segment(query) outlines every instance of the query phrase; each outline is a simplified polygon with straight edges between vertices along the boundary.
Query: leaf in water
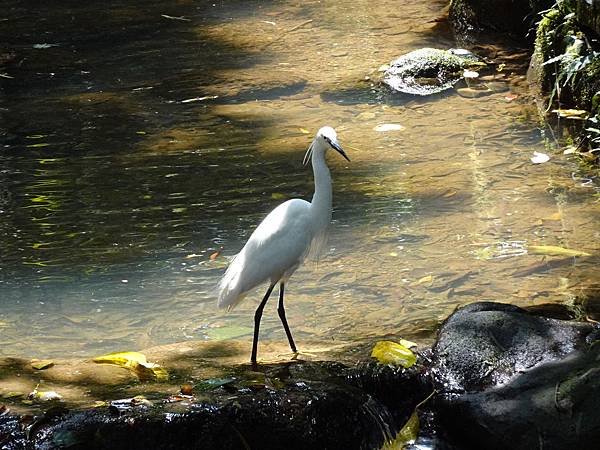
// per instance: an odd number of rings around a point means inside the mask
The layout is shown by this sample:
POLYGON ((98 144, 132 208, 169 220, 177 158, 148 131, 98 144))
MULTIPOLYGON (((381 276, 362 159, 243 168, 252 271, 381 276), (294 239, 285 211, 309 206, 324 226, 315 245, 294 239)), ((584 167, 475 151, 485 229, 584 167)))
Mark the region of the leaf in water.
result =
POLYGON ((558 114, 559 117, 578 120, 585 120, 589 114, 587 110, 571 109, 556 109, 551 112, 558 114))
POLYGON ((276 200, 280 200, 287 199, 287 196, 284 194, 275 192, 271 194, 271 198, 276 200))
POLYGON ((135 373, 141 381, 168 381, 168 371, 157 364, 147 362, 146 357, 144 354, 137 352, 118 352, 97 357, 92 360, 96 363, 117 365, 128 369, 135 373))
POLYGON ((205 333, 208 338, 212 340, 226 340, 236 338, 247 335, 249 335, 253 332, 253 328, 245 326, 230 325, 232 326, 227 326, 207 329, 205 333))
POLYGON ((559 221, 562 219, 562 215, 561 212, 557 212, 547 217, 545 217, 541 220, 548 221, 559 221))
POLYGON ((212 253, 209 258, 212 262, 213 261, 222 253, 219 251, 215 251, 217 252, 212 253))
POLYGON ((433 275, 428 275, 419 279, 416 284, 418 285, 428 283, 432 283, 433 279, 433 275))
POLYGON ((137 352, 115 352, 117 353, 112 353, 93 358, 93 362, 103 364, 111 364, 118 365, 123 367, 132 368, 137 364, 142 363, 147 363, 146 357, 144 354, 137 352))
POLYGON ((591 254, 583 251, 572 249, 565 248, 557 246, 549 246, 543 245, 541 246, 528 246, 527 250, 529 254, 535 254, 551 256, 591 256, 591 254))
POLYGON ((544 153, 543 153, 535 151, 534 150, 533 155, 530 159, 533 164, 541 164, 546 162, 550 160, 550 156, 544 153))
POLYGON ((51 145, 48 143, 38 143, 36 144, 30 144, 25 146, 29 148, 34 148, 45 147, 51 145))
POLYGON ((200 391, 208 391, 213 390, 222 386, 225 386, 235 382, 235 378, 215 378, 201 381, 200 383, 196 384, 196 389, 200 391))
POLYGON ((479 77, 479 73, 475 71, 467 70, 465 69, 463 73, 463 77, 466 78, 477 78, 479 77))
POLYGON ((300 132, 304 134, 308 134, 311 133, 307 130, 303 128, 299 128, 300 132))
POLYGON ((40 391, 36 388, 32 392, 28 394, 27 398, 36 402, 42 402, 57 401, 62 399, 61 395, 54 391, 40 391))
POLYGON ((382 448, 382 450, 400 450, 404 448, 408 445, 414 443, 417 439, 420 426, 419 418, 416 409, 393 440, 386 442, 382 448))
POLYGON ((401 344, 390 341, 378 341, 375 345, 371 353, 371 356, 377 359, 380 364, 388 364, 408 368, 415 364, 416 360, 416 357, 410 349, 401 344))
POLYGON ((194 385, 187 383, 185 384, 183 384, 180 388, 180 393, 184 395, 189 396, 193 394, 194 385))
POLYGON ((43 370, 52 367, 54 364, 54 362, 50 360, 32 360, 31 363, 32 368, 36 370, 43 370))
POLYGON ((405 129, 405 127, 399 124, 395 124, 390 123, 386 124, 380 124, 375 127, 374 128, 375 131, 380 132, 396 131, 400 131, 405 129))

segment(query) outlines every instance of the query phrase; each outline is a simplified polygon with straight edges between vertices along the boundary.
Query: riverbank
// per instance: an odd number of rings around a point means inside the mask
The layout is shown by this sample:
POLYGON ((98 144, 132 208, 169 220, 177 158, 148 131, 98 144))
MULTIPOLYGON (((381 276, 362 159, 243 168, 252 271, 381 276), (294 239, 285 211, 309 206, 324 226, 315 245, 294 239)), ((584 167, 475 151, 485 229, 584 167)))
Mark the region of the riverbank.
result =
MULTIPOLYGON (((417 351, 417 363, 407 369, 381 364, 367 357, 346 354, 345 362, 325 361, 314 355, 314 361, 281 359, 254 367, 239 362, 239 354, 246 354, 247 346, 227 343, 230 359, 218 367, 213 356, 224 352, 212 344, 177 344, 147 352, 149 358, 159 362, 169 376, 161 380, 140 380, 130 368, 85 361, 56 361, 54 366, 39 370, 31 369, 31 362, 1 361, 3 381, 11 372, 14 377, 38 379, 40 395, 29 397, 29 413, 13 414, 8 409, 28 400, 12 396, 0 417, 0 443, 5 449, 57 448, 115 449, 182 448, 337 448, 378 448, 391 441, 398 447, 414 444, 450 448, 528 449, 542 443, 545 449, 592 448, 599 437, 599 419, 595 412, 600 405, 600 384, 595 376, 600 329, 594 324, 543 317, 511 305, 481 302, 460 309, 445 321, 432 348, 417 351), (40 398, 52 384, 63 394, 83 381, 87 403, 74 406, 71 398, 40 398)), ((277 350, 267 347, 267 355, 277 350)))
POLYGON ((458 34, 467 37, 485 29, 509 34, 519 42, 529 43, 532 53, 528 78, 533 91, 538 93, 538 104, 541 115, 547 119, 551 127, 555 129, 566 154, 576 154, 584 164, 599 163, 600 150, 600 3, 596 1, 572 0, 534 0, 510 1, 452 0, 450 7, 450 17, 458 34))

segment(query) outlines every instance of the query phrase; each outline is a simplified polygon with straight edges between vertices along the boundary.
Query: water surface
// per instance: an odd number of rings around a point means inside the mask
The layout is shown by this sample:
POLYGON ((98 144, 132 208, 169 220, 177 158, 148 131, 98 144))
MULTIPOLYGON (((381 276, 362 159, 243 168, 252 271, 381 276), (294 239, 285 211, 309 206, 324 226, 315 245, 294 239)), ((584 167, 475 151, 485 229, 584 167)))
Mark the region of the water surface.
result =
MULTIPOLYGON (((188 340, 238 337, 249 341, 253 312, 266 286, 256 291, 230 315, 216 309, 214 287, 228 262, 268 211, 286 198, 312 196, 312 176, 301 160, 314 132, 323 125, 333 125, 353 162, 329 155, 334 184, 334 216, 328 248, 318 265, 300 268, 287 287, 288 319, 300 349, 317 342, 361 342, 391 334, 426 341, 444 318, 458 306, 477 300, 504 301, 524 306, 542 303, 576 303, 598 285, 594 258, 561 258, 527 254, 527 245, 558 245, 597 254, 599 205, 594 184, 578 175, 577 167, 544 139, 524 80, 523 50, 490 45, 473 48, 506 65, 496 78, 509 89, 480 98, 464 98, 453 92, 430 99, 387 96, 377 87, 378 68, 403 53, 426 46, 448 48, 458 45, 441 18, 445 2, 397 1, 316 2, 256 1, 104 2, 100 5, 66 1, 52 6, 21 0, 8 0, 1 25, 2 43, 0 95, 0 355, 81 356, 188 340), (533 151, 552 153, 551 162, 541 165, 530 164, 533 151), (375 126, 388 123, 403 125, 401 131, 377 132, 375 126)), ((272 301, 263 318, 263 339, 285 340, 272 301)))

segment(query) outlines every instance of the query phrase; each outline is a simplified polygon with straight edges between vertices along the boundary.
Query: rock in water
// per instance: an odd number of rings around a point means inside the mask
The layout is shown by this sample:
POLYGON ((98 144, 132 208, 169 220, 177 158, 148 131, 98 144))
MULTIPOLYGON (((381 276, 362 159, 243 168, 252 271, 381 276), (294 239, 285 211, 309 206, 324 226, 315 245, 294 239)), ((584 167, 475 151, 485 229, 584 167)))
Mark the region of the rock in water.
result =
POLYGON ((458 81, 462 78, 464 69, 484 66, 485 64, 479 60, 477 56, 466 50, 460 49, 443 50, 431 48, 423 48, 404 55, 391 62, 390 67, 386 70, 382 81, 394 91, 423 96, 438 93, 451 88, 458 81))

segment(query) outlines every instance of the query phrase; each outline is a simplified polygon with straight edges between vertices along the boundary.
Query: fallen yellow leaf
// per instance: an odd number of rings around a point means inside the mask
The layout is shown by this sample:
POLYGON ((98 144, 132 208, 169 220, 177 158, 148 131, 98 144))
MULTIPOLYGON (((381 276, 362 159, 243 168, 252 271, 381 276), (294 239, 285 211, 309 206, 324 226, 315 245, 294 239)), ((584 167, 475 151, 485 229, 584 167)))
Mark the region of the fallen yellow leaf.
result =
POLYGON ((588 253, 583 251, 572 249, 565 248, 557 246, 549 246, 543 245, 541 246, 528 246, 527 250, 529 254, 535 254, 551 256, 592 256, 588 253))
POLYGON ((388 364, 408 368, 415 364, 416 358, 415 354, 409 349, 403 345, 390 341, 378 341, 375 345, 371 353, 371 357, 376 358, 380 364, 388 364))
POLYGON ((137 352, 118 352, 97 357, 92 360, 96 363, 117 365, 129 369, 142 381, 164 381, 168 380, 168 371, 157 364, 148 362, 144 354, 137 352))
POLYGON ((418 436, 420 425, 419 417, 418 416, 416 408, 408 420, 393 440, 386 442, 382 448, 382 450, 403 450, 406 446, 415 442, 418 436))
POLYGON ((433 280, 433 275, 428 275, 419 279, 416 284, 418 285, 427 283, 431 283, 433 280))
POLYGON ((54 364, 54 362, 50 360, 32 360, 31 363, 32 368, 36 370, 43 370, 52 367, 54 364))

